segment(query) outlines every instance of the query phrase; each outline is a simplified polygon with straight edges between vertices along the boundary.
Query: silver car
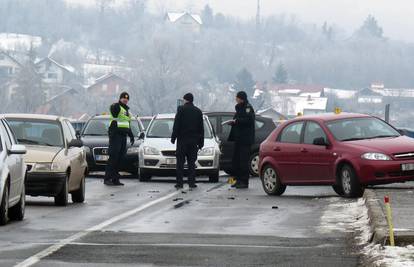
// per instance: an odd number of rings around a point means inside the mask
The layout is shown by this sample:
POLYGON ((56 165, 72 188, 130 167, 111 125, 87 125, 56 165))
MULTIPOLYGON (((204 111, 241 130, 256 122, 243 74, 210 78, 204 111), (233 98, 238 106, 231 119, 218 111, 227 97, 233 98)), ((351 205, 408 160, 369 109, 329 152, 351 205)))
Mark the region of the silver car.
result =
POLYGON ((4 118, 0 116, 0 225, 5 225, 10 219, 17 220, 23 220, 25 212, 25 186, 24 186, 26 174, 26 164, 24 163, 23 156, 26 152, 26 148, 22 145, 18 145, 16 140, 8 124, 4 118))
MULTIPOLYGON (((139 149, 139 173, 140 181, 146 181, 150 180, 152 176, 176 176, 176 145, 170 143, 175 114, 161 114, 154 117, 147 129, 145 138, 139 149)), ((208 176, 210 182, 218 182, 219 178, 219 172, 220 144, 218 139, 215 135, 208 118, 204 115, 204 147, 198 153, 198 157, 196 163, 196 171, 197 175, 204 175, 208 176)))

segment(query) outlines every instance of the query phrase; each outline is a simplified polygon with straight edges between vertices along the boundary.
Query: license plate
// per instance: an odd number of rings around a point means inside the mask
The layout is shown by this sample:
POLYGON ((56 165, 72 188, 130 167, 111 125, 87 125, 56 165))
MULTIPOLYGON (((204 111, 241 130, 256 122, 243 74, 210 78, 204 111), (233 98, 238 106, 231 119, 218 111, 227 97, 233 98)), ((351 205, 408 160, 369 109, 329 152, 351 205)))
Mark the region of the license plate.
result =
POLYGON ((108 161, 109 157, 108 155, 96 155, 95 158, 96 161, 108 161))
POLYGON ((169 165, 175 165, 176 163, 176 159, 174 158, 170 158, 166 159, 166 164, 169 165))
POLYGON ((408 164, 403 164, 401 165, 402 169, 402 171, 410 171, 414 170, 414 163, 406 163, 408 164))

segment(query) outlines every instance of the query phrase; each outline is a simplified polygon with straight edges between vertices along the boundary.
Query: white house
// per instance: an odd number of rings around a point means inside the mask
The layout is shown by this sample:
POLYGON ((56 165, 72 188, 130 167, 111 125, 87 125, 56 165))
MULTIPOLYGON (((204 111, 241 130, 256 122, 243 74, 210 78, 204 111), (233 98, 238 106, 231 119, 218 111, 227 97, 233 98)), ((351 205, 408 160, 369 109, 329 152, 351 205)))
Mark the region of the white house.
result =
POLYGON ((37 62, 36 61, 36 65, 38 72, 42 77, 43 82, 49 84, 63 84, 68 82, 68 81, 73 79, 76 75, 75 69, 71 66, 67 65, 63 65, 59 63, 53 59, 48 57, 37 62))
POLYGON ((174 12, 168 12, 166 16, 166 21, 167 23, 183 30, 186 30, 197 33, 200 32, 201 28, 203 24, 202 20, 200 16, 196 14, 191 14, 187 12, 176 13, 174 12))
POLYGON ((15 76, 21 68, 21 67, 20 63, 7 53, 2 51, 0 51, 0 79, 6 78, 10 78, 15 76))

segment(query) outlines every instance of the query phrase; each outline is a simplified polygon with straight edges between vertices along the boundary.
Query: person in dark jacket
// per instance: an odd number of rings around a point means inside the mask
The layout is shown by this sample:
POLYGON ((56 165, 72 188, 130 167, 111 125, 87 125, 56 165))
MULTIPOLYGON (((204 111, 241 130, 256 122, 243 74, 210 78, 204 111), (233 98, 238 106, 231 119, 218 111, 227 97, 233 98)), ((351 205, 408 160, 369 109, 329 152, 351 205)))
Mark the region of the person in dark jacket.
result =
POLYGON ((184 188, 183 187, 184 165, 186 160, 188 165, 188 182, 190 188, 195 188, 197 187, 195 179, 196 176, 195 163, 197 159, 198 152, 204 145, 204 127, 202 111, 193 104, 194 97, 190 92, 183 96, 184 101, 184 105, 178 107, 174 122, 173 130, 171 140, 174 145, 177 140, 176 151, 176 157, 177 161, 176 170, 176 176, 177 182, 175 186, 178 189, 184 188))
POLYGON ((124 185, 120 180, 119 168, 122 161, 126 155, 127 151, 127 135, 130 139, 131 145, 133 145, 135 140, 130 126, 131 118, 129 111, 128 103, 130 98, 128 93, 124 92, 120 95, 119 102, 115 103, 110 106, 110 113, 111 121, 108 132, 109 138, 109 146, 108 151, 109 157, 105 172, 104 184, 110 186, 117 185, 124 185))
POLYGON ((255 112, 248 100, 247 95, 244 91, 237 92, 236 99, 237 104, 235 107, 236 113, 232 121, 229 122, 232 126, 228 141, 234 141, 234 149, 232 163, 232 170, 236 180, 236 183, 232 186, 241 189, 248 188, 249 182, 249 168, 248 164, 250 155, 251 146, 254 142, 255 136, 255 112))

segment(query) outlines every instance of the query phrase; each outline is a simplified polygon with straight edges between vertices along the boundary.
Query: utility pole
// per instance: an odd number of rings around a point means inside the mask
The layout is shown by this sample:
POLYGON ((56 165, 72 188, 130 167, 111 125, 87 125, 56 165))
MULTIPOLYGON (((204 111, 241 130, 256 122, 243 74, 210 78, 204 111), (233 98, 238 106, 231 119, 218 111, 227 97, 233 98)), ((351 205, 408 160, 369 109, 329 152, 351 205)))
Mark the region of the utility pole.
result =
POLYGON ((261 19, 261 5, 260 0, 257 0, 257 7, 256 22, 256 27, 258 31, 260 29, 261 19))

